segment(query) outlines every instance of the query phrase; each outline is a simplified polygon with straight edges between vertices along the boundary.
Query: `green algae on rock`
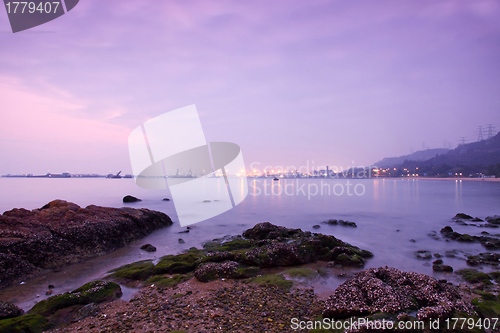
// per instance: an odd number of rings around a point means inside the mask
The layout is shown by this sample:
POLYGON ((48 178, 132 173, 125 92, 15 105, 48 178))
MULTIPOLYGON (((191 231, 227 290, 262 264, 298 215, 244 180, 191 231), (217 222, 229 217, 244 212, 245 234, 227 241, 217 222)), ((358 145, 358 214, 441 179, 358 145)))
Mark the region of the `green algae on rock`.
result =
POLYGON ((307 268, 292 268, 287 270, 282 274, 285 276, 289 276, 290 278, 299 279, 313 279, 317 277, 319 275, 317 271, 307 268))
POLYGON ((282 275, 278 275, 271 274, 267 275, 258 276, 254 278, 248 280, 249 283, 257 284, 259 285, 263 285, 276 286, 283 289, 288 290, 293 286, 293 281, 289 280, 286 280, 282 275))
POLYGON ((199 259, 206 254, 204 251, 195 248, 191 248, 187 253, 183 253, 176 255, 169 255, 161 257, 160 261, 155 265, 153 272, 154 275, 163 274, 182 274, 194 271, 194 270, 198 264, 199 259))
POLYGON ((0 333, 40 333, 51 327, 50 326, 48 319, 38 314, 29 314, 18 317, 7 319, 0 320, 0 333))
POLYGON ((0 333, 22 332, 31 333, 37 333, 62 324, 66 324, 73 320, 85 317, 85 311, 79 311, 86 306, 114 300, 118 298, 122 295, 120 286, 114 282, 96 281, 92 281, 70 292, 52 296, 35 304, 28 312, 28 314, 13 318, 0 320, 0 333))
POLYGON ((142 261, 136 262, 124 265, 110 271, 108 272, 111 273, 109 277, 115 278, 118 280, 138 280, 142 281, 146 279, 153 274, 153 269, 154 271, 155 265, 149 260, 142 261))
POLYGON ((478 290, 475 290, 474 293, 481 295, 480 297, 473 299, 471 303, 475 306, 476 311, 478 312, 481 317, 486 318, 496 318, 500 317, 500 301, 498 297, 490 293, 478 290))
POLYGON ((465 280, 470 283, 480 283, 484 285, 492 285, 491 280, 495 280, 496 283, 500 283, 500 271, 491 272, 489 273, 479 272, 477 269, 467 268, 456 271, 456 274, 460 276, 465 280))
POLYGON ((92 303, 99 303, 112 300, 121 296, 122 294, 120 286, 114 282, 102 281, 92 281, 68 293, 56 295, 50 297, 35 304, 28 312, 30 314, 39 314, 44 316, 48 316, 53 314, 57 311, 61 309, 70 307, 74 305, 84 305, 92 303))

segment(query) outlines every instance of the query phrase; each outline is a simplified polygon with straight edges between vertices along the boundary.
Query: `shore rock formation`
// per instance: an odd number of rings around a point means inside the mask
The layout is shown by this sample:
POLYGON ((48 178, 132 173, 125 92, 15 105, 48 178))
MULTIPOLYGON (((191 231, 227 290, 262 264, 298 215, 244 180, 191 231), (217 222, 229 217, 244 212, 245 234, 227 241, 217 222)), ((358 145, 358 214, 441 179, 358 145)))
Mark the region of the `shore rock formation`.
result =
POLYGON ((332 236, 273 225, 268 222, 262 222, 245 231, 242 235, 226 237, 205 243, 203 249, 191 248, 187 252, 176 255, 163 256, 155 265, 150 261, 141 261, 123 266, 111 271, 110 277, 126 282, 137 280, 149 282, 157 281, 163 278, 165 283, 174 282, 162 275, 169 274, 193 274, 200 281, 205 282, 223 278, 248 278, 255 275, 263 268, 298 265, 320 261, 325 261, 335 266, 363 266, 366 259, 374 256, 371 252, 348 244, 332 236))
POLYGON ((19 281, 36 273, 43 269, 51 269, 102 254, 118 248, 147 235, 155 230, 172 224, 171 219, 163 213, 144 209, 120 208, 108 208, 91 205, 85 208, 63 200, 54 200, 41 208, 32 210, 16 209, 4 212, 0 217, 0 288, 19 281))
POLYGON ((461 234, 455 231, 449 226, 445 226, 440 232, 443 236, 445 238, 462 242, 477 242, 481 243, 484 247, 492 249, 500 249, 500 239, 494 237, 482 236, 477 236, 466 234, 461 234))

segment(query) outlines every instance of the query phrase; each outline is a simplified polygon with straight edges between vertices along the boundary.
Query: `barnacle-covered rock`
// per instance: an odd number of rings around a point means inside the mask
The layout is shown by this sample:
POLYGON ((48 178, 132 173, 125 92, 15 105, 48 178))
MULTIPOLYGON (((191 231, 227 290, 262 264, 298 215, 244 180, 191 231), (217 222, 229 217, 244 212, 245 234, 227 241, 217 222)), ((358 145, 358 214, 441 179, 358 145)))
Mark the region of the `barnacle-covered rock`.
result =
POLYGON ((15 304, 8 302, 4 302, 0 301, 0 319, 3 319, 16 317, 21 315, 25 312, 20 308, 15 305, 15 304))
POLYGON ((308 248, 299 244, 283 243, 274 243, 253 249, 244 253, 240 253, 236 254, 236 261, 252 266, 267 267, 286 266, 302 264, 316 261, 314 252, 308 248))
POLYGON ((452 285, 443 280, 438 281, 432 277, 423 274, 412 272, 403 272, 396 269, 387 268, 372 268, 358 273, 352 278, 343 283, 327 301, 323 316, 338 319, 348 318, 352 316, 365 315, 381 312, 396 314, 408 309, 418 310, 417 315, 418 319, 437 318, 443 318, 448 316, 454 311, 469 313, 474 312, 470 304, 463 302, 456 288, 452 285))

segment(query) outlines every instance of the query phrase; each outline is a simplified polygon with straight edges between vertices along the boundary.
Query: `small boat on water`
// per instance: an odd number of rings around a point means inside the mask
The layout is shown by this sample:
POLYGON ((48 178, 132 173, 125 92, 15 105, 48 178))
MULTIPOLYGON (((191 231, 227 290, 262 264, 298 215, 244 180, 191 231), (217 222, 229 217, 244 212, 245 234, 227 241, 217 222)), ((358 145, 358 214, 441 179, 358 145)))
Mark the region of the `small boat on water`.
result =
POLYGON ((274 180, 275 181, 279 181, 279 178, 278 177, 274 177, 273 181, 274 180))

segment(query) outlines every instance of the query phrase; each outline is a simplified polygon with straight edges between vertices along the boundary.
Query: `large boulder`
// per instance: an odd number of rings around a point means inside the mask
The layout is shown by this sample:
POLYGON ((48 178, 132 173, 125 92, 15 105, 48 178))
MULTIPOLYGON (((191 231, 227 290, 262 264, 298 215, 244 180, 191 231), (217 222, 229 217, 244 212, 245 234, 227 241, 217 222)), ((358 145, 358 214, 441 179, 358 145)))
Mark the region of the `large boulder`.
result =
POLYGON ((63 200, 54 200, 41 208, 32 210, 16 209, 4 212, 0 217, 0 288, 29 277, 43 269, 50 269, 79 261, 111 251, 143 237, 155 230, 172 224, 171 219, 163 213, 144 209, 120 208, 108 208, 91 205, 85 208, 63 200))
POLYGON ((470 304, 462 301, 456 287, 443 280, 439 281, 429 276, 413 272, 405 272, 385 267, 387 268, 373 268, 360 272, 337 288, 334 294, 326 302, 323 316, 336 319, 342 319, 354 316, 364 316, 378 312, 394 314, 410 309, 417 310, 417 316, 419 320, 441 318, 448 317, 454 310, 472 314, 474 312, 470 304))

